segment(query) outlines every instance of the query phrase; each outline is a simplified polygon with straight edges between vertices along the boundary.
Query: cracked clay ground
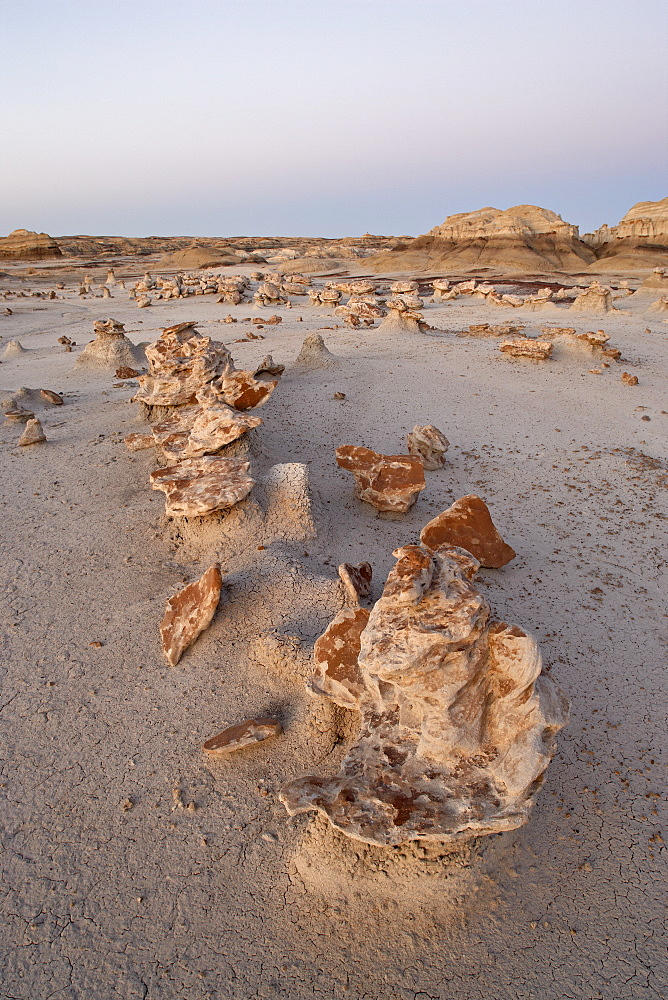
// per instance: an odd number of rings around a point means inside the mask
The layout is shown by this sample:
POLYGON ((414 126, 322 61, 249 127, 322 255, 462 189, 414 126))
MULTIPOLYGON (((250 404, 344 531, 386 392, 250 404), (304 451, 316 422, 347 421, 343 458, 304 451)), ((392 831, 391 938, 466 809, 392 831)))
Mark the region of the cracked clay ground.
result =
POLYGON ((261 486, 236 511, 207 528, 166 522, 163 496, 147 488, 153 454, 126 452, 121 437, 143 427, 128 388, 113 389, 110 376, 80 370, 55 342, 63 332, 82 343, 92 336, 92 320, 109 314, 124 322, 134 341, 154 339, 160 327, 194 317, 202 330, 229 343, 240 368, 267 354, 290 366, 306 333, 335 323, 331 313, 296 305, 262 341, 231 345, 246 327, 219 325, 222 314, 249 315, 249 306, 216 306, 212 296, 139 310, 126 299, 82 300, 67 296, 35 307, 23 299, 0 327, 3 340, 18 336, 28 353, 0 364, 0 389, 48 387, 65 393, 65 406, 41 411, 48 444, 18 449, 16 426, 0 426, 2 497, 0 537, 0 822, 2 841, 0 996, 4 1000, 248 1000, 263 998, 342 1000, 654 1000, 666 996, 665 903, 666 629, 666 324, 628 313, 578 323, 578 330, 605 328, 641 384, 622 386, 619 366, 602 376, 589 375, 587 361, 554 361, 540 365, 500 358, 495 341, 458 339, 451 331, 499 317, 472 302, 427 308, 427 321, 447 332, 431 336, 324 329, 327 346, 341 361, 335 370, 287 373, 262 414, 252 466, 258 481, 273 462, 308 462, 317 539, 275 541, 258 551, 253 519, 265 501, 261 486), (470 491, 482 495, 519 558, 501 571, 484 570, 479 578, 496 616, 535 631, 549 667, 572 699, 572 714, 528 827, 449 851, 436 847, 370 848, 334 834, 321 818, 287 816, 277 797, 283 781, 310 770, 333 771, 354 731, 354 717, 305 695, 312 642, 341 605, 335 567, 342 559, 371 561, 377 597, 396 545, 413 541, 427 519, 470 491), (349 442, 397 453, 413 423, 436 423, 451 441, 446 469, 428 475, 428 488, 405 517, 383 517, 352 498, 350 477, 334 465, 333 446, 349 442), (174 669, 167 666, 159 648, 158 623, 172 590, 217 556, 226 572, 223 599, 213 625, 174 669), (224 763, 204 759, 200 744, 229 723, 272 711, 282 716, 284 735, 224 763))

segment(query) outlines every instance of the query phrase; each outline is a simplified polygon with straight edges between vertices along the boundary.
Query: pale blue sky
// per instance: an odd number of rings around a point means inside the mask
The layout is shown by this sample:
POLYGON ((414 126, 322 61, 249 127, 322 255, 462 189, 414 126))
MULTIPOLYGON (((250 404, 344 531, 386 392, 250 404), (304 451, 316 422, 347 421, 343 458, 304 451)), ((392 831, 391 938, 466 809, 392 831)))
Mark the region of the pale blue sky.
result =
POLYGON ((61 235, 79 233, 139 235, 293 235, 418 234, 456 212, 528 202, 550 208, 587 231, 605 222, 614 224, 635 201, 666 196, 668 6, 664 0, 171 0, 0 0, 0 235, 20 226, 61 235))

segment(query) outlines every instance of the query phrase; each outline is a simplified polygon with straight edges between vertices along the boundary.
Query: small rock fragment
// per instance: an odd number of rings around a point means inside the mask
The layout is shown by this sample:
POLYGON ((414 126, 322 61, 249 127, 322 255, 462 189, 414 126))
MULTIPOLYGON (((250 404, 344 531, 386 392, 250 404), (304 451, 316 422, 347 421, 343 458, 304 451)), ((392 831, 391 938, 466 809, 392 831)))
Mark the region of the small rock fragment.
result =
POLYGON ((353 602, 358 605, 360 598, 368 597, 370 593, 372 576, 372 566, 367 562, 363 562, 355 566, 348 563, 343 563, 338 566, 338 574, 344 586, 346 592, 353 602))
POLYGON ((170 664, 174 666, 178 663, 183 653, 211 623, 219 602, 222 584, 222 577, 219 565, 215 563, 204 573, 200 579, 188 585, 168 600, 165 613, 160 628, 163 650, 170 664))
POLYGON ((431 471, 437 470, 445 465, 445 455, 450 443, 440 430, 432 425, 416 425, 411 433, 407 435, 408 450, 410 454, 421 458, 425 469, 431 471))
POLYGON ((41 397, 46 401, 54 405, 63 405, 63 400, 62 396, 54 391, 46 389, 41 389, 40 392, 41 397))
POLYGON ((413 456, 397 455, 386 456, 364 447, 347 445, 336 448, 336 458, 339 466, 351 472, 355 479, 355 496, 382 511, 405 512, 412 506, 421 490, 425 489, 424 468, 421 460, 413 456))
POLYGON ((279 721, 268 717, 250 719, 228 728, 216 736, 208 740, 202 747, 203 751, 214 757, 224 757, 231 753, 264 741, 274 736, 278 736, 282 731, 282 727, 279 721))
POLYGON ((333 396, 334 401, 335 400, 342 400, 346 398, 346 393, 340 392, 335 392, 333 396))
POLYGON ((15 405, 4 411, 5 418, 9 422, 25 422, 33 418, 34 418, 34 413, 25 409, 19 405, 15 405))
POLYGON ((271 354, 269 354, 259 364, 254 373, 256 377, 262 375, 270 375, 279 377, 285 372, 285 366, 280 364, 275 363, 271 354))
POLYGON ((36 418, 32 418, 27 420, 25 429, 18 442, 19 445, 24 446, 45 442, 47 440, 40 421, 36 418))
POLYGON ((117 369, 115 373, 115 377, 122 380, 131 379, 138 377, 140 373, 140 371, 128 366, 122 366, 117 369))
POLYGON ((444 546, 456 546, 470 552, 484 567, 499 568, 511 561, 516 555, 515 551, 504 542, 493 523, 488 507, 481 498, 475 495, 467 495, 454 502, 450 507, 428 523, 420 533, 420 541, 430 552, 435 552, 444 546))
POLYGON ((639 383, 637 376, 624 372, 621 376, 621 380, 624 384, 632 386, 638 385, 639 383))
POLYGON ((527 338, 516 338, 518 339, 503 341, 499 346, 499 350, 503 353, 515 357, 526 357, 537 360, 549 359, 553 349, 553 345, 551 342, 534 340, 527 338))
POLYGON ((155 437, 151 434, 131 433, 124 438, 124 442, 129 451, 145 450, 155 445, 155 437))

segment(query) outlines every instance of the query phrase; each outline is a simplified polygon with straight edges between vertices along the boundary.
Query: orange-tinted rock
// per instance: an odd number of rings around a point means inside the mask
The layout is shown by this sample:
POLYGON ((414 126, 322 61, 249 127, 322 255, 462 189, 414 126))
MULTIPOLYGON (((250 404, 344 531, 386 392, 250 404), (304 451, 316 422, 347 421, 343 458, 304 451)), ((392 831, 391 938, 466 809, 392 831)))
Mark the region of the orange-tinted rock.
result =
POLYGON ((469 329, 457 332, 457 337, 489 338, 502 336, 509 337, 524 330, 524 326, 520 325, 507 324, 493 325, 484 323, 482 324, 469 325, 469 329))
POLYGON ((208 386, 198 392, 196 405, 175 408, 173 412, 153 426, 153 435, 156 443, 168 459, 176 461, 187 458, 195 458, 214 453, 241 436, 249 430, 262 424, 262 419, 243 414, 219 401, 214 391, 208 386))
POLYGON ((258 366, 254 372, 255 376, 268 375, 279 377, 285 372, 285 366, 274 362, 272 355, 267 355, 258 366))
POLYGON ((228 405, 243 411, 264 405, 267 401, 278 384, 277 380, 256 379, 253 373, 249 371, 231 371, 215 382, 215 390, 228 405))
POLYGON ((554 749, 554 734, 567 722, 568 702, 553 680, 541 672, 541 657, 535 640, 519 628, 489 621, 490 607, 472 582, 479 565, 470 554, 454 547, 431 555, 419 546, 405 546, 395 551, 398 562, 371 614, 359 608, 341 612, 316 644, 314 690, 361 715, 360 732, 335 775, 310 774, 288 783, 279 796, 291 815, 316 809, 347 837, 386 847, 420 839, 451 842, 517 828, 526 822, 554 749))
POLYGON ((624 372, 621 377, 621 381, 625 384, 630 386, 634 386, 640 384, 637 376, 624 372))
POLYGON ((136 378, 140 373, 139 371, 133 368, 126 366, 121 366, 116 370, 115 375, 116 378, 121 380, 132 379, 136 378))
POLYGON ((364 683, 358 663, 360 648, 360 637, 369 620, 370 610, 359 607, 343 609, 333 620, 322 635, 316 641, 314 647, 315 672, 309 686, 314 692, 325 695, 343 708, 357 708, 361 696, 364 690, 364 683))
POLYGON ((151 488, 164 491, 167 497, 165 511, 168 516, 199 516, 231 507, 249 494, 255 482, 248 474, 249 463, 241 460, 221 458, 216 456, 205 456, 197 459, 187 459, 173 466, 157 470, 150 474, 151 488))
POLYGON ((212 756, 225 757, 231 753, 256 744, 278 735, 282 732, 281 724, 276 720, 269 717, 248 719, 242 723, 230 727, 206 742, 202 747, 203 751, 212 756))
POLYGON ((46 437, 39 419, 32 418, 27 420, 25 429, 18 442, 19 446, 26 446, 34 444, 46 442, 46 437))
POLYGON ((467 495, 456 501, 452 506, 432 520, 422 530, 420 536, 422 544, 431 551, 436 551, 445 546, 457 546, 471 553, 485 567, 500 568, 516 557, 515 551, 504 542, 493 523, 488 507, 480 498, 474 495, 467 495))
POLYGON ((145 450, 155 445, 155 440, 152 434, 131 433, 124 438, 124 442, 127 448, 131 451, 145 450))
POLYGON ((499 346, 499 350, 503 353, 515 357, 526 357, 537 360, 541 360, 548 359, 552 353, 553 347, 553 343, 546 341, 540 341, 527 338, 516 338, 518 339, 503 341, 499 346))
POLYGON ((382 511, 405 512, 411 507, 419 494, 426 486, 422 461, 414 456, 394 455, 387 456, 363 447, 348 445, 336 448, 337 464, 352 473, 355 479, 355 495, 382 511))
POLYGON ((411 433, 407 434, 407 443, 409 453, 421 459, 426 470, 433 471, 443 467, 445 463, 445 455, 450 443, 440 430, 432 425, 416 425, 411 433))
POLYGON ((190 322, 165 329, 158 340, 146 348, 150 371, 147 375, 139 376, 140 388, 133 399, 149 406, 180 406, 194 403, 197 391, 234 368, 232 358, 225 345, 197 333, 194 328, 195 324, 190 322))
POLYGON ((203 575, 200 579, 188 585, 168 600, 165 613, 160 628, 163 650, 172 667, 178 663, 183 653, 211 623, 219 602, 222 584, 221 568, 215 563, 203 575))
POLYGON ((368 562, 363 562, 355 566, 348 563, 343 563, 338 566, 338 574, 344 586, 346 593, 354 603, 359 603, 360 598, 364 598, 369 596, 371 590, 372 568, 368 562))

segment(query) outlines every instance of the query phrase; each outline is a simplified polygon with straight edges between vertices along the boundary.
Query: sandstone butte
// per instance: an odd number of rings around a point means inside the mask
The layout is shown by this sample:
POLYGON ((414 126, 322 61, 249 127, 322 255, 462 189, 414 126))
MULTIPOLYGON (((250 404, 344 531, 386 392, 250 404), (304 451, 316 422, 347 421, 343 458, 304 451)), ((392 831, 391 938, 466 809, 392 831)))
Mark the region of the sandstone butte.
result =
POLYGON ((168 600, 164 616, 160 628, 163 651, 169 663, 174 666, 178 663, 183 653, 211 623, 219 602, 222 584, 221 570, 218 564, 214 564, 196 581, 188 585, 168 600))
POLYGON ((168 516, 200 516, 231 507, 249 494, 255 482, 248 474, 249 462, 213 456, 204 456, 196 459, 186 459, 173 466, 159 469, 149 474, 152 488, 165 492, 167 498, 165 512, 168 516))
POLYGON ((0 238, 0 259, 9 260, 38 260, 62 257, 62 252, 57 242, 46 233, 38 233, 18 228, 6 237, 0 238))
POLYGON ((236 725, 229 727, 216 736, 204 743, 202 749, 210 756, 223 758, 233 752, 255 745, 272 737, 280 735, 282 728, 280 722, 270 717, 261 717, 249 719, 236 725))
POLYGON ((422 461, 414 456, 396 455, 387 456, 360 446, 345 445, 336 448, 336 459, 339 466, 353 473, 355 481, 355 496, 382 511, 405 512, 411 507, 419 494, 426 486, 422 461))
POLYGON ((440 430, 433 425, 416 425, 407 436, 408 453, 421 459, 425 470, 434 471, 445 466, 445 455, 450 443, 440 430))
POLYGON ((526 823, 554 749, 554 734, 567 722, 568 700, 551 678, 543 673, 537 642, 520 628, 490 621, 490 607, 472 582, 479 564, 467 551, 446 547, 433 554, 418 545, 395 549, 396 565, 389 575, 382 596, 370 612, 360 607, 342 610, 316 644, 313 689, 343 707, 356 709, 362 715, 359 735, 334 775, 309 774, 287 784, 279 794, 290 815, 317 810, 345 835, 372 845, 391 846, 414 840, 454 841, 514 829, 526 823))
POLYGON ((493 522, 488 508, 482 499, 475 495, 466 495, 453 503, 449 508, 427 523, 420 533, 420 540, 423 546, 430 551, 436 551, 445 546, 456 546, 470 552, 481 565, 488 568, 500 568, 515 558, 516 553, 502 538, 493 522))
POLYGON ((363 562, 357 565, 346 563, 339 564, 338 573, 346 593, 353 603, 358 604, 361 598, 368 597, 371 591, 372 569, 371 565, 367 562, 363 562))

